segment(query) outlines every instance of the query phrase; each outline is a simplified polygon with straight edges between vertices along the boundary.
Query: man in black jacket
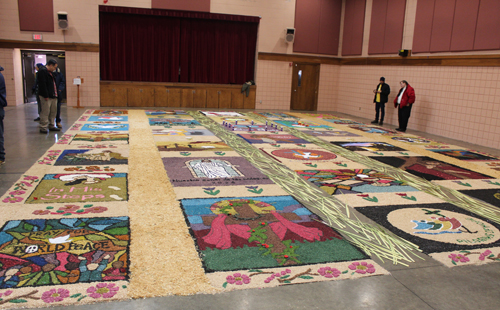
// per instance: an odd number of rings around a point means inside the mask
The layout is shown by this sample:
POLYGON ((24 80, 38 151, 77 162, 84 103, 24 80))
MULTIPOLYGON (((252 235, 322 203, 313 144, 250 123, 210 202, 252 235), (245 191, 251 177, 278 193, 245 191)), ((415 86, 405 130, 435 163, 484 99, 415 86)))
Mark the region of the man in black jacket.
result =
POLYGON ((42 108, 40 118, 40 133, 48 133, 49 130, 54 131, 60 131, 60 128, 55 127, 54 120, 56 116, 57 110, 57 88, 56 83, 54 77, 52 73, 57 67, 57 60, 51 59, 47 62, 46 66, 42 66, 38 72, 37 76, 38 80, 38 95, 39 93, 42 108))
POLYGON ((375 94, 373 103, 374 102, 376 105, 376 113, 375 120, 370 123, 375 124, 383 125, 383 122, 385 114, 385 104, 388 100, 388 96, 390 93, 390 87, 389 85, 385 83, 385 78, 381 76, 380 81, 375 90, 372 90, 375 94), (378 120, 379 120, 379 114, 380 114, 380 123, 378 120), (380 113, 380 109, 381 111, 381 115, 380 113))
POLYGON ((63 92, 65 88, 65 84, 66 82, 63 74, 58 67, 53 73, 53 75, 55 78, 57 90, 57 109, 56 120, 56 124, 58 128, 62 128, 61 122, 60 111, 61 106, 62 102, 62 98, 63 92))
POLYGON ((4 76, 2 75, 1 71, 5 70, 4 69, 1 65, 0 67, 0 166, 4 164, 5 162, 4 136, 4 128, 3 121, 5 114, 4 107, 7 106, 6 95, 6 88, 4 76))

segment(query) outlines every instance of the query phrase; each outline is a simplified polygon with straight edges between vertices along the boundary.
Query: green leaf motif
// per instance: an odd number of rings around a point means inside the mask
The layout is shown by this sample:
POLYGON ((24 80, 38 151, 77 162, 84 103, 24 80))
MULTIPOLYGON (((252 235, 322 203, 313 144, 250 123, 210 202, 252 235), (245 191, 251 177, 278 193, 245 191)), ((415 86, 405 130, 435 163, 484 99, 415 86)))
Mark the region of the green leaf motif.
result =
POLYGON ((87 295, 85 295, 81 297, 77 300, 78 302, 87 297, 87 295))
POLYGON ((283 282, 286 283, 288 284, 292 282, 287 280, 283 282))
POLYGON ((347 167, 347 164, 344 164, 341 163, 337 164, 338 166, 347 167))
POLYGON ((413 196, 402 196, 402 198, 414 201, 418 200, 413 196))
POLYGON ((222 284, 223 288, 226 288, 228 284, 228 282, 224 282, 223 286, 222 284))
POLYGON ((220 193, 220 190, 215 190, 217 191, 203 191, 207 194, 212 195, 216 195, 220 193))
POLYGON ((452 262, 454 265, 458 265, 457 264, 453 259, 452 262))
POLYGON ((247 271, 253 273, 258 272, 262 272, 262 270, 254 269, 250 269, 252 270, 247 271))
POLYGON ((76 298, 82 295, 81 293, 76 293, 78 294, 71 295, 70 298, 76 298))
POLYGON ((346 270, 341 273, 344 274, 348 273, 348 270, 346 270))
POLYGON ((291 277, 290 276, 290 275, 286 275, 279 278, 284 279, 291 277))
POLYGON ((8 301, 11 303, 17 303, 15 304, 20 303, 25 303, 28 301, 24 299, 15 299, 13 300, 8 301))
POLYGON ((55 208, 50 206, 45 209, 48 209, 50 210, 53 209, 55 208))
POLYGON ((467 183, 460 182, 456 183, 463 186, 472 187, 471 184, 467 183))
POLYGON ((122 288, 125 289, 128 287, 126 285, 122 285, 122 288))
POLYGON ((301 275, 303 276, 299 276, 299 278, 306 279, 314 279, 314 277, 308 276, 307 276, 301 275))
POLYGON ((362 199, 373 202, 378 202, 378 198, 376 197, 365 197, 362 199))

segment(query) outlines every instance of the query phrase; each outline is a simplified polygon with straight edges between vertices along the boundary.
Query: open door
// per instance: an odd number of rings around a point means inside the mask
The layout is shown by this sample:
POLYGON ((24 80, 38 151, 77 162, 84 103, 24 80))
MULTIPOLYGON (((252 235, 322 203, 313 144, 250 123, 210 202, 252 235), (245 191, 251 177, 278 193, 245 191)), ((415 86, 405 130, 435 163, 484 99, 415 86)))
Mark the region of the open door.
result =
POLYGON ((320 64, 308 64, 294 63, 293 70, 291 102, 290 110, 296 110, 317 111, 317 103, 319 83, 320 64))

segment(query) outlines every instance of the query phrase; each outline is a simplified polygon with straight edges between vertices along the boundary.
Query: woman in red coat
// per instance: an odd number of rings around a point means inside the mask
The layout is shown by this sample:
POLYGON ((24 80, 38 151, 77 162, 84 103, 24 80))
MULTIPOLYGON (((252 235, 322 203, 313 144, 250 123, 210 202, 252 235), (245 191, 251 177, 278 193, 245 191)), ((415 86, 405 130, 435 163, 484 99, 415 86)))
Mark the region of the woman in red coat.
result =
POLYGON ((406 130, 411 111, 412 106, 415 101, 415 94, 414 89, 410 86, 406 80, 402 80, 400 83, 401 88, 399 92, 394 101, 395 108, 398 108, 398 113, 399 127, 395 129, 401 132, 405 132, 406 130))

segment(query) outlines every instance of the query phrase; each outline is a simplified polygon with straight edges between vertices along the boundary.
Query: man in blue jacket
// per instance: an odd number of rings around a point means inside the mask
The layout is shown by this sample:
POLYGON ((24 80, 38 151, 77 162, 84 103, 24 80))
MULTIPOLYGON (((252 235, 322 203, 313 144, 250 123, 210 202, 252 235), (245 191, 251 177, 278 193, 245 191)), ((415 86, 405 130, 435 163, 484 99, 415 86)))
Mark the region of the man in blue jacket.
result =
POLYGON ((43 65, 38 72, 37 76, 38 82, 38 93, 40 98, 42 109, 40 117, 40 133, 48 133, 49 131, 58 131, 62 130, 54 125, 54 120, 57 113, 57 88, 55 79, 52 73, 57 69, 57 61, 51 58, 44 67, 43 65))
POLYGON ((6 95, 6 89, 5 80, 3 74, 1 73, 4 69, 1 65, 0 67, 0 166, 4 164, 5 162, 5 158, 4 137, 4 128, 3 121, 5 114, 4 107, 7 106, 6 95))

